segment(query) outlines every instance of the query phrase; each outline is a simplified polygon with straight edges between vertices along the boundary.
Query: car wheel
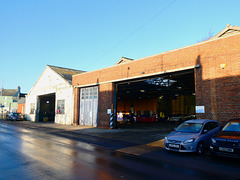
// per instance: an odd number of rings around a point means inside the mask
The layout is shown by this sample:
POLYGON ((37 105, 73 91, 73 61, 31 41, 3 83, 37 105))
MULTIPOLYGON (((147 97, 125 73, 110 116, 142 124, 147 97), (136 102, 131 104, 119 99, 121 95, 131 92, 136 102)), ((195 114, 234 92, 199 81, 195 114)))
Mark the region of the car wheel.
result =
POLYGON ((199 144, 198 142, 196 153, 199 155, 204 154, 204 145, 201 141, 199 144))

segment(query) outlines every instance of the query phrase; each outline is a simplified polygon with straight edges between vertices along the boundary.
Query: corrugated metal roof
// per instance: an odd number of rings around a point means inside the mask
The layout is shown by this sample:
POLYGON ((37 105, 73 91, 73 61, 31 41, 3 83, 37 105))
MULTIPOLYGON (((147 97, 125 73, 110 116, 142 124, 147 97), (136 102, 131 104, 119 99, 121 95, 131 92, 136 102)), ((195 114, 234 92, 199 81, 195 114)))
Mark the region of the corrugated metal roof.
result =
POLYGON ((63 78, 71 84, 72 84, 72 75, 79 74, 84 72, 86 71, 72 69, 60 67, 50 65, 46 65, 49 67, 63 78))

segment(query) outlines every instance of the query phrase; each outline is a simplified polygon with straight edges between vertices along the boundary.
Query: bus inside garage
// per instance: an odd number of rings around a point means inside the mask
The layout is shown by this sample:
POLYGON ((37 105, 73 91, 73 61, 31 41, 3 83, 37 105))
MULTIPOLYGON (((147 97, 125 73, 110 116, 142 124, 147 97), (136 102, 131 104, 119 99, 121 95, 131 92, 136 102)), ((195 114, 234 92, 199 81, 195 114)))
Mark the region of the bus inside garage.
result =
POLYGON ((127 81, 123 82, 117 84, 117 123, 120 124, 148 123, 161 122, 181 122, 185 120, 190 119, 196 118, 195 113, 195 92, 194 69, 191 70, 183 71, 144 78, 127 81))

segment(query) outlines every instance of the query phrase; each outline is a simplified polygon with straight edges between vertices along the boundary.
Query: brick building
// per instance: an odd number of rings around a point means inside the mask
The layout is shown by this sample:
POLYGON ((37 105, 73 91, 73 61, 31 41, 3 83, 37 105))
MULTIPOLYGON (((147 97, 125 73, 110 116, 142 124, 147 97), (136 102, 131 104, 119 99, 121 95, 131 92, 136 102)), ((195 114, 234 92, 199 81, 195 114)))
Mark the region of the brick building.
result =
POLYGON ((217 120, 222 123, 232 118, 240 117, 240 28, 235 26, 228 25, 225 29, 209 40, 188 46, 135 60, 130 59, 125 61, 121 61, 113 66, 91 72, 87 72, 73 76, 74 96, 74 124, 86 124, 101 127, 110 127, 110 112, 112 109, 114 120, 114 125, 116 125, 118 113, 131 113, 137 117, 158 117, 162 114, 169 116, 188 114, 195 114, 197 118, 204 118, 217 120))

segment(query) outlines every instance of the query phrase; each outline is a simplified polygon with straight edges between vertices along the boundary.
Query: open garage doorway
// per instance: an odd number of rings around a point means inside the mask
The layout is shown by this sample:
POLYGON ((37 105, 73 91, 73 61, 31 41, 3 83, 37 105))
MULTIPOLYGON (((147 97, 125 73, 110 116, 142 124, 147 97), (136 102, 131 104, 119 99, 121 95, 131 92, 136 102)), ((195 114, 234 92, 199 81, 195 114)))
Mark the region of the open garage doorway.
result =
POLYGON ((51 94, 50 94, 39 96, 39 122, 54 122, 55 120, 55 93, 51 94))
POLYGON ((116 84, 117 90, 117 121, 118 125, 123 124, 129 123, 133 124, 142 123, 170 122, 181 122, 185 120, 190 119, 196 118, 195 113, 195 88, 194 73, 194 69, 171 73, 166 73, 162 75, 148 77, 122 82, 116 84))

